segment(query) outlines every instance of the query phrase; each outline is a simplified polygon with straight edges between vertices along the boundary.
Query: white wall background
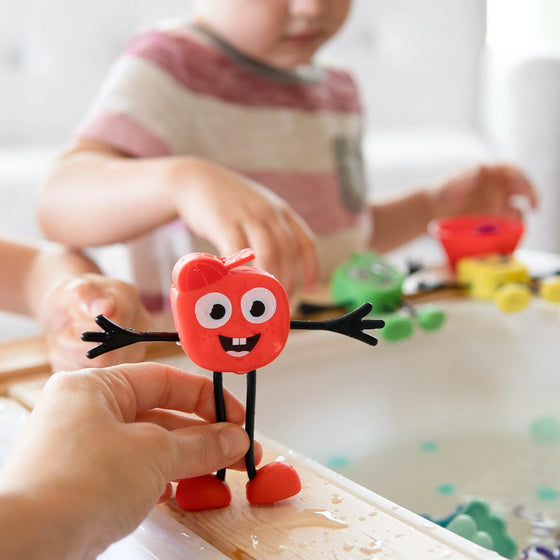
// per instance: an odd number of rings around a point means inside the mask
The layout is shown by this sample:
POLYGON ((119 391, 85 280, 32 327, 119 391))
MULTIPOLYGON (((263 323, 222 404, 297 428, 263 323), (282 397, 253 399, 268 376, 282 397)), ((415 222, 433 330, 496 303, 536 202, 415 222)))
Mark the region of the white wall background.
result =
MULTIPOLYGON (((534 217, 528 243, 541 248, 560 250, 560 228, 558 224, 558 163, 560 120, 558 57, 546 59, 544 67, 524 66, 519 74, 519 59, 505 61, 485 48, 486 0, 355 0, 352 14, 341 34, 328 45, 322 55, 352 68, 361 83, 368 112, 369 129, 365 152, 374 192, 385 194, 434 180, 477 162, 504 157, 527 168, 545 197, 542 211, 534 217)), ((34 189, 45 168, 83 116, 109 68, 136 29, 165 18, 188 15, 193 0, 22 0, 18 2, 0 1, 0 234, 13 232, 25 235, 39 235, 33 216, 34 189)), ((507 0, 508 14, 529 0, 507 0)), ((513 18, 499 17, 502 35, 513 18)), ((505 0, 489 0, 491 9, 501 3, 503 13, 505 0)))
MULTIPOLYGON (((22 0, 17 3, 0 0, 3 16, 0 20, 0 102, 0 143, 61 142, 83 113, 111 63, 137 28, 163 18, 188 14, 192 0, 95 0, 22 0)), ((479 49, 484 39, 484 1, 478 0, 355 0, 354 10, 345 29, 328 50, 331 55, 357 70, 363 81, 372 123, 381 126, 404 126, 431 123, 464 125, 473 118, 479 49)))

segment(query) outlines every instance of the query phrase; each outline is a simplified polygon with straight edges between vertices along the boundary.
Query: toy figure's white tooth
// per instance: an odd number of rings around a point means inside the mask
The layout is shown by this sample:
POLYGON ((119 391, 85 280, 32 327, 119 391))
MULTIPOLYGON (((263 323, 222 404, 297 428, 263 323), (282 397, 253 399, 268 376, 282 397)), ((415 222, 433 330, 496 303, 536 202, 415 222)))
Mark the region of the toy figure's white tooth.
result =
POLYGON ((246 343, 246 338, 240 338, 239 341, 240 345, 245 345, 246 343))
POLYGON ((232 341, 232 343, 234 346, 239 345, 240 341, 240 339, 238 338, 233 338, 232 341))

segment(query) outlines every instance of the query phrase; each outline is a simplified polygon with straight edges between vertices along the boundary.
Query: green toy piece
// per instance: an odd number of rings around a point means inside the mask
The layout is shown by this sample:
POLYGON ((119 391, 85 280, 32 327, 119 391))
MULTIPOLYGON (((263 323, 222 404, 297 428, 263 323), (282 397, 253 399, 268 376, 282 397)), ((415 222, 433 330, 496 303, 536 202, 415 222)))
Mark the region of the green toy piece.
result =
POLYGON ((351 310, 367 301, 375 302, 375 310, 379 313, 389 313, 398 309, 402 300, 402 285, 406 276, 398 268, 376 253, 370 252, 355 253, 334 271, 331 281, 331 295, 335 303, 342 306, 347 310, 351 310))
POLYGON ((471 537, 476 533, 477 529, 476 522, 468 515, 462 513, 457 515, 452 519, 448 522, 446 528, 456 534, 471 541, 471 537))
POLYGON ((514 558, 517 552, 517 546, 514 540, 507 532, 507 526, 505 520, 497 514, 492 512, 487 502, 480 500, 473 500, 460 510, 460 512, 449 521, 446 526, 447 529, 479 545, 494 551, 507 558, 514 558))
POLYGON ((392 313, 385 315, 381 315, 381 317, 385 322, 385 326, 380 331, 379 335, 385 340, 392 342, 403 340, 410 337, 413 331, 413 324, 409 317, 396 313, 392 313))
POLYGON ((350 258, 335 270, 331 279, 331 296, 335 304, 349 310, 354 309, 365 302, 373 302, 375 314, 382 317, 385 321, 385 326, 380 332, 380 336, 386 340, 392 342, 403 340, 411 336, 413 329, 413 318, 424 331, 434 331, 440 329, 445 320, 445 314, 442 310, 429 306, 417 309, 403 300, 402 287, 407 275, 386 259, 374 252, 353 253, 350 258))
POLYGON ((443 324, 445 320, 445 313, 441 309, 435 308, 431 306, 427 306, 418 310, 416 314, 417 319, 420 326, 423 330, 430 331, 434 331, 439 329, 443 324))

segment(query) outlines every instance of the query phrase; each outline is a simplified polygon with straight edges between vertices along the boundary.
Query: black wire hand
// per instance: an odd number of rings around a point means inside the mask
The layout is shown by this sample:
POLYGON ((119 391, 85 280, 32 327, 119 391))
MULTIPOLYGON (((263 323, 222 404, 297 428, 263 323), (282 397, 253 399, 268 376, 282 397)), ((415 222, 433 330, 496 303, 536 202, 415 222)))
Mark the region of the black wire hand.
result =
POLYGON ((141 332, 122 327, 113 322, 103 315, 98 315, 95 320, 98 325, 104 330, 102 331, 91 331, 83 332, 81 336, 82 340, 90 342, 99 342, 102 343, 87 352, 86 356, 91 359, 95 358, 110 351, 130 345, 138 342, 151 341, 166 341, 179 342, 179 337, 177 333, 161 332, 141 332))
POLYGON ((372 311, 373 307, 371 303, 365 303, 351 312, 336 318, 324 321, 310 321, 292 320, 289 326, 293 329, 322 330, 326 330, 354 338, 372 346, 376 345, 378 341, 377 338, 364 332, 364 330, 379 329, 385 327, 385 321, 378 319, 363 319, 372 311))

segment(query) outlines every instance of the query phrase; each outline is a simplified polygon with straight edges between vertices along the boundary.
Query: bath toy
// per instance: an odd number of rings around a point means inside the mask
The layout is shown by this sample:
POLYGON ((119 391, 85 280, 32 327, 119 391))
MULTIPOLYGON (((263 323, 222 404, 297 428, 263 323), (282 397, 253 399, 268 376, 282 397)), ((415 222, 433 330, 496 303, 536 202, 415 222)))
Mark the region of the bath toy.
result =
POLYGON ((424 331, 435 331, 441 328, 445 320, 445 312, 431 305, 414 306, 403 298, 402 287, 407 275, 385 258, 374 252, 353 253, 348 260, 334 270, 330 284, 330 291, 333 304, 320 306, 304 303, 299 307, 303 314, 331 307, 350 310, 368 301, 375 301, 376 306, 375 313, 386 322, 379 335, 387 341, 398 341, 410 337, 414 329, 414 321, 424 331))
POLYGON ((459 261, 463 258, 476 257, 492 255, 508 255, 514 252, 524 232, 524 227, 521 221, 509 218, 489 215, 466 215, 439 219, 432 221, 428 228, 430 232, 441 244, 447 256, 450 267, 455 270, 459 261))
MULTIPOLYGON (((256 391, 256 370, 273 361, 283 350, 290 329, 327 330, 354 338, 373 346, 377 343, 377 339, 363 331, 384 327, 383 320, 365 318, 371 311, 372 303, 366 303, 345 315, 326 321, 305 321, 291 320, 288 299, 284 288, 273 276, 264 271, 245 265, 255 257, 253 250, 245 249, 225 258, 220 258, 204 253, 193 253, 180 258, 173 270, 170 297, 176 333, 140 332, 118 326, 101 314, 95 321, 104 331, 82 333, 82 340, 100 343, 86 353, 88 357, 93 358, 106 352, 141 341, 177 341, 195 364, 213 372, 214 394, 218 422, 227 421, 223 395, 223 371, 247 375, 246 421, 245 428, 251 440, 245 463, 249 480, 246 487, 247 500, 254 505, 270 504, 290 497, 300 492, 301 484, 297 473, 288 463, 277 461, 266 465, 256 470, 254 458, 254 430, 256 391)), ((180 508, 192 511, 228 506, 232 498, 222 469, 217 474, 181 480, 176 489, 176 501, 180 508)))
POLYGON ((525 229, 521 221, 508 218, 486 215, 470 215, 436 220, 430 224, 429 231, 441 244, 447 256, 450 268, 454 272, 457 283, 470 297, 480 300, 493 300, 501 311, 509 313, 519 311, 528 305, 533 294, 549 302, 560 303, 560 272, 542 278, 531 277, 526 266, 512 255, 525 229))
POLYGON ((428 516, 425 517, 455 533, 484 547, 497 552, 507 558, 514 558, 517 552, 517 545, 513 538, 508 534, 505 520, 497 514, 492 512, 487 502, 482 500, 472 500, 468 504, 458 507, 454 513, 440 520, 434 519, 428 516))

